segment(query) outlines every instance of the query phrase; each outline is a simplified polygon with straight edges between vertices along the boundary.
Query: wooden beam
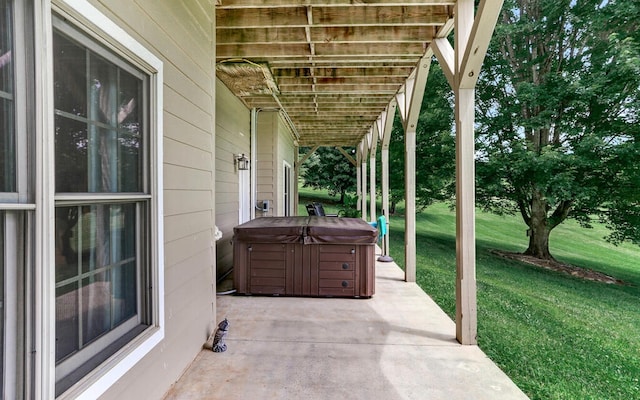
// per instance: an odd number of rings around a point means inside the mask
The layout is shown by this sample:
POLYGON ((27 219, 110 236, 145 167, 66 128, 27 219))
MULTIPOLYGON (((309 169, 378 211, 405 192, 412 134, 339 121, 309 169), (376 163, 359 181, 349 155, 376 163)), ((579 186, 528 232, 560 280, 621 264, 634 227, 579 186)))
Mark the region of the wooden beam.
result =
POLYGON ((443 25, 449 16, 448 8, 444 6, 434 6, 430 7, 416 6, 370 6, 368 7, 351 7, 345 13, 345 8, 341 7, 321 7, 315 8, 314 23, 315 26, 383 26, 402 25, 423 26, 443 25))
MULTIPOLYGON (((408 67, 394 66, 381 66, 376 68, 369 66, 337 66, 330 68, 326 67, 316 68, 314 76, 319 78, 326 77, 366 77, 370 78, 379 76, 386 77, 401 77, 405 78, 411 73, 412 68, 408 67)), ((292 78, 296 79, 304 77, 311 77, 310 68, 304 67, 284 68, 278 67, 272 69, 274 77, 280 82, 286 79, 292 78)))
MULTIPOLYGON (((333 57, 317 58, 311 61, 302 57, 298 57, 291 59, 275 59, 269 60, 269 64, 272 70, 281 69, 291 69, 308 68, 312 65, 321 68, 377 68, 396 67, 413 69, 415 66, 415 57, 394 56, 393 58, 381 56, 372 56, 367 58, 363 57, 333 57)), ((221 59, 218 56, 218 61, 221 59)))
POLYGON ((435 54, 440 64, 441 68, 451 87, 457 86, 454 78, 456 68, 454 64, 454 50, 447 38, 439 38, 433 40, 430 46, 435 54))
MULTIPOLYGON (((348 9, 341 7, 313 7, 313 27, 369 26, 390 26, 395 25, 434 26, 443 25, 449 17, 448 6, 382 6, 378 7, 352 7, 348 9)), ((267 7, 248 9, 237 9, 218 7, 216 11, 216 30, 222 30, 232 28, 239 29, 269 27, 304 27, 309 25, 307 17, 307 4, 299 4, 291 7, 267 7)))
MULTIPOLYGON (((379 129, 381 145, 382 189, 382 213, 386 218, 388 225, 390 216, 389 209, 389 145, 397 104, 395 99, 392 99, 386 109, 381 115, 380 122, 380 129, 379 129)), ((389 255, 389 239, 390 233, 388 228, 387 233, 383 238, 383 255, 389 255)))
POLYGON ((345 94, 316 93, 312 95, 286 94, 281 98, 281 102, 284 104, 294 103, 304 101, 315 98, 318 102, 331 102, 356 103, 364 103, 362 104, 370 103, 389 102, 390 97, 386 95, 378 93, 369 95, 365 97, 354 97, 353 95, 345 94))
POLYGON ((285 89, 292 85, 308 85, 312 84, 329 86, 334 85, 357 85, 361 86, 380 85, 392 85, 397 88, 405 81, 406 77, 398 76, 386 76, 379 75, 375 76, 336 76, 332 77, 320 76, 310 76, 290 78, 277 78, 278 86, 282 92, 287 90, 285 89))
MULTIPOLYGON (((325 122, 326 127, 326 121, 333 123, 343 122, 349 124, 356 124, 368 128, 375 119, 370 117, 352 116, 342 116, 334 118, 321 119, 310 115, 301 116, 295 119, 297 122, 310 123, 316 122, 318 123, 325 122)), ((321 126, 321 124, 318 125, 321 126)))
POLYGON ((311 150, 304 155, 299 161, 295 163, 295 168, 298 169, 311 155, 317 151, 320 146, 314 146, 311 150))
POLYGON ((361 184, 362 186, 361 191, 362 195, 361 202, 361 218, 366 221, 367 219, 367 164, 368 152, 369 148, 367 135, 362 138, 361 145, 361 154, 362 154, 360 167, 361 173, 361 184))
POLYGON ((351 110, 351 114, 355 114, 377 112, 378 114, 384 110, 384 105, 381 106, 376 104, 361 104, 357 103, 353 104, 346 103, 332 104, 323 103, 318 105, 308 104, 294 104, 290 106, 286 106, 289 116, 297 115, 301 117, 310 114, 320 115, 323 113, 330 113, 333 115, 346 115, 345 110, 351 110))
POLYGON ((376 166, 377 148, 379 136, 377 121, 373 125, 368 135, 369 147, 369 175, 370 179, 369 190, 370 194, 369 215, 369 221, 375 221, 377 217, 376 202, 377 193, 376 188, 376 166))
POLYGON ((349 154, 345 151, 343 147, 339 146, 336 146, 336 150, 337 148, 341 154, 342 153, 353 166, 357 167, 357 164, 355 159, 349 154))
POLYGON ((348 116, 353 115, 354 112, 362 116, 369 117, 372 119, 378 115, 380 111, 375 109, 371 110, 372 109, 360 108, 361 109, 353 108, 350 113, 348 110, 332 111, 334 110, 300 110, 289 112, 289 115, 292 120, 299 118, 308 117, 310 114, 319 119, 323 119, 340 121, 339 117, 344 116, 348 116))
POLYGON ((357 210, 362 210, 362 170, 361 165, 363 157, 362 154, 362 141, 360 141, 356 148, 356 158, 357 164, 356 168, 357 182, 356 188, 357 194, 357 199, 356 206, 357 210))
POLYGON ((404 95, 397 97, 399 107, 401 111, 405 133, 405 231, 405 281, 410 282, 416 282, 416 276, 416 188, 416 176, 415 156, 417 123, 431 62, 431 58, 426 56, 421 59, 412 75, 407 81, 405 85, 404 95))
POLYGON ((397 26, 355 26, 323 27, 313 27, 311 30, 312 40, 316 43, 394 43, 398 42, 409 43, 423 43, 431 38, 436 34, 437 28, 440 23, 441 19, 439 19, 437 25, 417 26, 395 25, 397 26))
POLYGON ((293 43, 379 43, 406 42, 423 43, 436 34, 437 27, 433 25, 426 26, 358 26, 320 27, 312 26, 308 27, 296 26, 235 28, 229 29, 219 28, 216 32, 216 43, 255 45, 274 43, 288 44, 293 43), (309 32, 308 39, 306 33, 307 28, 309 32))
MULTIPOLYGON (((401 55, 406 56, 421 57, 424 53, 424 43, 404 43, 363 43, 357 46, 341 43, 319 43, 315 45, 315 56, 319 58, 340 56, 347 57, 356 57, 381 56, 385 57, 401 55)), ((246 58, 250 59, 273 58, 282 58, 311 57, 311 53, 308 44, 300 43, 285 44, 281 43, 251 44, 229 44, 221 43, 216 45, 216 58, 222 59, 246 58)))
POLYGON ((474 19, 474 0, 459 0, 456 6, 454 35, 455 39, 454 63, 455 69, 455 84, 453 88, 455 96, 456 136, 456 339, 463 344, 477 344, 477 305, 475 251, 475 173, 474 144, 475 94, 474 89, 463 88, 459 87, 462 61, 469 39, 474 19))
POLYGON ((266 27, 264 28, 285 27, 303 27, 307 26, 307 14, 306 7, 302 6, 295 7, 269 7, 250 9, 232 9, 221 7, 217 7, 216 12, 216 31, 230 28, 243 29, 266 27))
MULTIPOLYGON (((305 1, 304 4, 314 7, 327 7, 332 6, 355 7, 363 7, 375 5, 416 6, 417 5, 429 6, 448 5, 454 5, 456 0, 369 0, 361 2, 354 2, 354 0, 317 0, 315 1, 305 1)), ((299 2, 294 2, 291 0, 270 0, 266 3, 265 0, 225 0, 217 3, 217 9, 232 9, 255 8, 261 8, 266 6, 273 7, 289 7, 295 4, 299 4, 299 2)))
POLYGON ((475 193, 474 120, 474 103, 475 89, 457 88, 456 93, 456 234, 457 273, 456 284, 456 337, 461 344, 477 344, 477 310, 475 264, 475 193))
POLYGON ((502 6, 504 0, 482 0, 479 5, 473 24, 460 66, 460 88, 475 88, 479 73, 482 65, 501 10, 502 6))

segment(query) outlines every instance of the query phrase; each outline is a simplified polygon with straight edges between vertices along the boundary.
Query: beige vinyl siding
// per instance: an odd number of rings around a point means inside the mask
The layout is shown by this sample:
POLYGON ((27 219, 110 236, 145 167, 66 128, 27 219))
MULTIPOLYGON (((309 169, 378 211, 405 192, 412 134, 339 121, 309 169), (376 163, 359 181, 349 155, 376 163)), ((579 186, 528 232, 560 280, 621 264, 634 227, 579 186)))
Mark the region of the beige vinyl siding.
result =
POLYGON ((125 374, 120 380, 103 394, 102 399, 160 399, 180 376, 199 352, 216 323, 214 283, 215 259, 214 236, 215 210, 215 139, 214 135, 215 117, 214 103, 215 97, 214 67, 215 53, 215 16, 214 3, 209 0, 191 0, 186 2, 170 0, 90 0, 91 3, 163 61, 164 65, 164 145, 163 152, 164 160, 163 177, 164 190, 165 338, 162 343, 125 374))
POLYGON ((257 171, 256 175, 257 185, 257 201, 260 203, 265 200, 271 201, 270 210, 266 213, 256 211, 256 217, 270 216, 274 216, 274 210, 277 210, 276 156, 277 145, 276 141, 277 137, 273 132, 277 132, 277 112, 259 112, 257 120, 257 171))
POLYGON ((216 180, 215 186, 216 192, 216 224, 223 234, 222 238, 216 243, 217 251, 217 275, 220 276, 231 269, 233 262, 233 249, 232 244, 233 228, 239 223, 239 177, 234 162, 234 156, 238 154, 250 155, 250 112, 237 97, 235 97, 221 81, 216 79, 216 180))
MULTIPOLYGON (((257 216, 284 216, 283 195, 284 191, 283 180, 283 161, 287 161, 293 170, 294 162, 294 145, 293 138, 285 122, 278 112, 261 112, 258 117, 257 134, 258 159, 257 184, 257 201, 267 200, 271 201, 271 210, 267 213, 256 212, 257 216)), ((292 185, 296 183, 292 181, 292 185)))
POLYGON ((293 176, 294 156, 294 141, 290 130, 282 118, 279 118, 278 130, 277 153, 277 175, 276 180, 277 184, 278 202, 277 213, 281 216, 285 214, 284 193, 284 162, 286 161, 291 168, 292 174, 291 182, 292 188, 296 183, 293 176))

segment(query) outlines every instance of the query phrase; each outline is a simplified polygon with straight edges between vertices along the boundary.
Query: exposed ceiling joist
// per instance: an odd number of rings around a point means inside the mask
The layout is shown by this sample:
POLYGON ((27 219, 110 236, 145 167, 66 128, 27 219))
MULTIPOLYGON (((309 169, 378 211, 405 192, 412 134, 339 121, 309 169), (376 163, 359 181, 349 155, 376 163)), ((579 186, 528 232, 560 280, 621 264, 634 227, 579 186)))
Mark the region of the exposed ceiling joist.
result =
POLYGON ((455 0, 302 0, 221 0, 216 11, 216 57, 219 65, 238 60, 254 65, 252 76, 222 76, 224 67, 218 67, 219 76, 247 106, 263 109, 277 109, 282 107, 299 133, 299 145, 357 146, 404 85, 426 52, 434 38, 446 36, 450 30, 455 0), (254 82, 262 79, 271 80, 268 85, 254 82), (264 74, 262 68, 267 68, 270 74, 264 74))

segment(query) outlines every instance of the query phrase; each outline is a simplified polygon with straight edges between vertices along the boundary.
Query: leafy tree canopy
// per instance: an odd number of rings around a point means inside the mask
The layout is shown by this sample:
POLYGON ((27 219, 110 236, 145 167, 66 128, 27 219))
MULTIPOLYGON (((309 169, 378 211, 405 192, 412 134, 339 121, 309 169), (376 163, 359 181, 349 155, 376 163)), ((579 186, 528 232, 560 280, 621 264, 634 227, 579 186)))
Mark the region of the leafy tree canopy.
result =
MULTIPOLYGON (((357 188, 357 176, 356 168, 338 149, 329 147, 319 147, 307 160, 301 172, 305 187, 311 187, 317 189, 327 189, 331 195, 340 195, 340 203, 344 203, 346 193, 355 193, 357 188)), ((352 154, 355 152, 353 148, 345 148, 344 150, 352 154)), ((305 147, 301 152, 306 154, 310 149, 305 147)))
POLYGON ((506 0, 478 85, 477 142, 477 200, 487 209, 497 213, 518 211, 529 228, 529 246, 526 253, 542 258, 551 258, 548 243, 550 231, 571 216, 587 227, 594 216, 609 225, 613 232, 609 239, 615 241, 630 240, 640 244, 640 174, 638 168, 640 157, 640 39, 639 33, 640 4, 635 0, 506 0))

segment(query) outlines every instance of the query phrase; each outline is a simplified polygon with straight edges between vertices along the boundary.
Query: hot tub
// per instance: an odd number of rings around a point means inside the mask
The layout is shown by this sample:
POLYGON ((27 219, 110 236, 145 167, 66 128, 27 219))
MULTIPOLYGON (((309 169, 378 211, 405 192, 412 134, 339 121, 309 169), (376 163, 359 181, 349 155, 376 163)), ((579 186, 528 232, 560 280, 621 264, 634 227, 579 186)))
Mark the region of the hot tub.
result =
POLYGON ((358 218, 306 217, 272 217, 258 218, 234 228, 234 281, 237 293, 294 296, 360 297, 370 297, 374 294, 375 274, 375 245, 377 238, 377 230, 367 223, 358 218))

